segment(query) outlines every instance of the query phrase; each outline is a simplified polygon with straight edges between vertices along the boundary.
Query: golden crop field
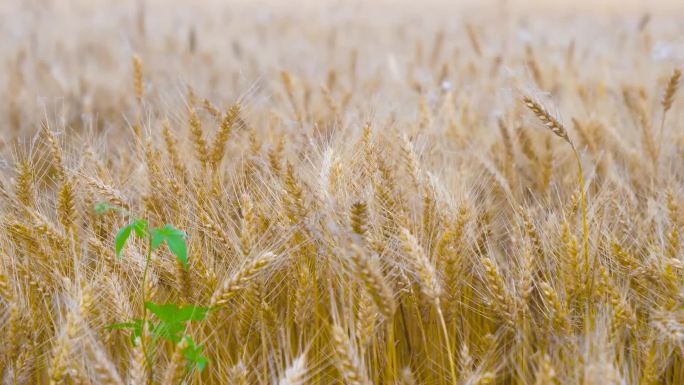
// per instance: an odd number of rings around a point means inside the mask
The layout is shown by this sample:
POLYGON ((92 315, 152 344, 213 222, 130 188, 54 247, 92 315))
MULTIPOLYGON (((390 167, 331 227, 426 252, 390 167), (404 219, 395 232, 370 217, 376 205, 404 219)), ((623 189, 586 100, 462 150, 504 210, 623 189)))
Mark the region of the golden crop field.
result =
POLYGON ((535 0, 439 1, 376 0, 362 1, 4 0, 0 6, 0 376, 2 384, 240 384, 562 385, 684 384, 684 214, 684 91, 678 90, 684 59, 684 5, 676 1, 545 1, 535 0))

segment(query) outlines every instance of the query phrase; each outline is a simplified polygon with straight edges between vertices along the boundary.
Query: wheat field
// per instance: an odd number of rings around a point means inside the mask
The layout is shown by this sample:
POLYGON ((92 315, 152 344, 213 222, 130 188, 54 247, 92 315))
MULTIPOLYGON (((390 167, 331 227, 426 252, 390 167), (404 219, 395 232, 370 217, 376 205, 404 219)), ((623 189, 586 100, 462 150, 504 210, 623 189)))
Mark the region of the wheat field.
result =
POLYGON ((684 248, 681 244, 684 189, 684 102, 678 89, 684 57, 684 7, 675 1, 546 2, 529 0, 470 2, 381 0, 371 1, 84 1, 7 0, 0 5, 0 371, 3 384, 316 384, 437 384, 441 385, 684 384, 684 248))

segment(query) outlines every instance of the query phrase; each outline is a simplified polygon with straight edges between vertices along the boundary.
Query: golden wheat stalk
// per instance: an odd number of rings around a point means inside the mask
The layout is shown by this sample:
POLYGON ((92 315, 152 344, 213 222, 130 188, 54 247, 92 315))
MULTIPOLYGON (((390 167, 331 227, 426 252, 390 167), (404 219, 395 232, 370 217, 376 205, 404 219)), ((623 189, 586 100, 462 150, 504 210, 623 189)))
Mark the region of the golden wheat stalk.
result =
MULTIPOLYGON (((583 244, 585 269, 585 277, 589 277, 589 271, 590 267, 589 258, 589 247, 587 223, 586 203, 582 165, 581 160, 573 142, 570 140, 566 130, 562 124, 547 112, 545 108, 528 96, 524 96, 523 101, 528 108, 536 115, 541 122, 555 134, 563 139, 570 145, 577 162, 578 172, 578 184, 580 189, 583 229, 583 244)), ((592 295, 594 279, 595 274, 591 274, 591 284, 587 286, 589 291, 587 294, 588 298, 592 295)), ((593 269, 591 270, 595 272, 596 263, 598 259, 594 258, 593 269)))

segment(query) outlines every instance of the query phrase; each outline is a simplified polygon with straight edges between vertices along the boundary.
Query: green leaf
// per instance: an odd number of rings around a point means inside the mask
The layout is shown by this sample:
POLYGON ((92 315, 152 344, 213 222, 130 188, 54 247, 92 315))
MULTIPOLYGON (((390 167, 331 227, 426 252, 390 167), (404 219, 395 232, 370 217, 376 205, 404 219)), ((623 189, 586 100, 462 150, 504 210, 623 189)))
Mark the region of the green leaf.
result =
POLYGON ((130 235, 133 230, 138 237, 143 238, 147 235, 147 228, 148 222, 143 219, 134 219, 132 222, 121 228, 115 237, 115 245, 116 255, 120 257, 123 247, 130 236, 130 235))
POLYGON ((129 225, 126 225, 119 230, 115 237, 115 249, 117 257, 120 257, 123 247, 130 235, 133 228, 129 225))
POLYGON ((106 326, 104 327, 107 329, 118 329, 135 328, 137 324, 136 322, 122 322, 120 323, 113 323, 106 326))
POLYGON ((151 228, 151 234, 152 238, 151 243, 153 249, 158 248, 165 240, 168 247, 181 263, 184 269, 188 269, 187 254, 187 246, 185 240, 188 234, 170 224, 166 224, 160 228, 151 228))
POLYGON ((141 238, 143 238, 148 235, 147 234, 148 221, 147 221, 143 219, 135 219, 131 224, 131 225, 135 231, 136 235, 141 238))
POLYGON ((151 329, 153 335, 178 343, 181 338, 179 334, 185 329, 185 322, 205 319, 210 308, 206 307, 190 305, 179 307, 175 303, 161 304, 156 304, 152 302, 146 302, 145 307, 151 312, 156 315, 160 322, 155 327, 151 329))
POLYGON ((167 323, 180 323, 188 321, 204 320, 210 309, 209 307, 205 307, 192 305, 188 305, 180 307, 173 303, 163 304, 156 304, 152 302, 146 302, 145 307, 158 317, 160 321, 167 323))
POLYGON ((205 368, 209 360, 207 357, 201 354, 203 349, 202 345, 196 345, 190 336, 184 336, 184 337, 188 345, 182 352, 185 358, 188 362, 188 370, 192 368, 193 365, 197 366, 198 370, 201 371, 205 368))
POLYGON ((178 343, 181 339, 180 335, 185 329, 184 323, 168 323, 160 321, 158 324, 150 329, 152 334, 157 337, 160 337, 173 342, 174 343, 178 343))
POLYGON ((192 305, 182 306, 178 311, 177 314, 178 319, 184 321, 197 321, 206 319, 207 314, 211 309, 207 307, 192 305))
MULTIPOLYGON (((130 337, 132 343, 134 344, 136 339, 142 335, 142 319, 133 319, 132 322, 113 323, 106 326, 105 329, 133 329, 130 337)), ((148 321, 148 328, 152 329, 153 325, 151 321, 148 321)))
POLYGON ((182 238, 177 238, 167 238, 167 244, 169 248, 181 263, 184 269, 186 270, 188 269, 187 250, 186 241, 182 238))
POLYGON ((97 214, 102 214, 107 211, 110 210, 121 210, 121 208, 108 202, 104 201, 101 201, 94 204, 94 209, 97 214))

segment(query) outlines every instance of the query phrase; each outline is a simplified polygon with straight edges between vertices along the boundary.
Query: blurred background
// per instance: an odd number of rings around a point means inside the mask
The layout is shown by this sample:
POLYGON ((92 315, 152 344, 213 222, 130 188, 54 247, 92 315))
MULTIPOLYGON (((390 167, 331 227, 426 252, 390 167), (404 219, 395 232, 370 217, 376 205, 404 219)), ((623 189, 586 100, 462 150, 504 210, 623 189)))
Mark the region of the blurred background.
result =
MULTIPOLYGON (((544 1, 539 0, 425 1, 382 0, 368 1, 216 1, 170 1, 166 0, 110 1, 77 0, 73 1, 7 0, 0 2, 0 61, 5 69, 0 72, 0 96, 5 101, 0 108, 1 147, 22 132, 34 132, 42 119, 52 118, 76 130, 98 132, 119 127, 134 102, 120 89, 131 86, 131 57, 139 55, 144 63, 146 96, 172 111, 183 99, 190 83, 197 93, 212 100, 248 99, 252 107, 268 106, 282 69, 316 82, 325 80, 331 70, 352 65, 360 79, 366 79, 364 102, 387 100, 382 93, 396 95, 391 84, 404 88, 407 75, 420 82, 430 74, 421 72, 419 60, 427 60, 436 44, 440 45, 439 64, 456 68, 468 66, 463 53, 473 49, 473 39, 478 40, 480 54, 502 64, 503 76, 529 77, 526 68, 506 62, 513 50, 532 45, 549 62, 562 61, 558 47, 572 48, 577 58, 592 67, 591 76, 601 76, 608 80, 631 77, 635 66, 661 66, 668 69, 683 57, 684 1, 671 0, 590 0, 544 1), (636 33, 651 56, 624 57, 600 52, 606 47, 627 47, 635 42, 627 37, 636 33)), ((451 86, 470 87, 475 85, 464 75, 446 79, 451 86)), ((646 77, 669 72, 655 68, 640 75, 646 77)), ((379 101, 377 109, 393 107, 379 101)), ((398 96, 388 104, 401 105, 398 96)))

